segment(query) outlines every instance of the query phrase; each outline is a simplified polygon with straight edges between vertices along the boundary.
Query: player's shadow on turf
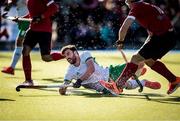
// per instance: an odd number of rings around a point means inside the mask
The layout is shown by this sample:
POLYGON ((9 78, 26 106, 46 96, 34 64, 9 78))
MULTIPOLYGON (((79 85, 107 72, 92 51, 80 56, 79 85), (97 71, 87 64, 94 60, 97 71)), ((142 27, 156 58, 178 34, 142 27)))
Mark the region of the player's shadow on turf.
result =
POLYGON ((41 80, 46 81, 57 83, 61 83, 65 82, 61 79, 63 79, 63 77, 60 77, 56 78, 46 78, 41 80))
POLYGON ((161 103, 169 104, 173 104, 180 105, 180 97, 176 96, 170 96, 172 97, 165 98, 161 98, 151 99, 150 101, 161 103))
POLYGON ((16 100, 3 98, 0 98, 0 101, 16 101, 16 100))

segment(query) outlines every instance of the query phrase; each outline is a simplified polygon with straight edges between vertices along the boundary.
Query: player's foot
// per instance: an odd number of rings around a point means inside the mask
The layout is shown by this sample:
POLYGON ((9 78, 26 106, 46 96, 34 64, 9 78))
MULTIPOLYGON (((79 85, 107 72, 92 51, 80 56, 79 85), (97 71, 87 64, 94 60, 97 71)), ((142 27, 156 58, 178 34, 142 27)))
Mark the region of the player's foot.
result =
POLYGON ((147 87, 151 89, 160 89, 161 88, 161 84, 158 82, 153 82, 146 80, 145 81, 145 87, 147 87))
POLYGON ((25 81, 19 85, 31 86, 35 85, 34 84, 33 80, 27 80, 25 81))
POLYGON ((11 67, 4 67, 2 71, 1 69, 1 72, 8 74, 14 75, 14 69, 11 67))
POLYGON ((177 80, 171 83, 169 83, 169 88, 167 92, 167 94, 172 94, 179 86, 180 88, 180 77, 178 77, 175 79, 177 80))
POLYGON ((117 96, 118 95, 121 93, 122 93, 123 90, 122 89, 118 89, 118 87, 117 87, 115 82, 111 81, 111 83, 107 82, 103 80, 101 80, 99 81, 102 86, 112 93, 112 94, 117 96))
POLYGON ((147 71, 148 70, 144 67, 141 72, 140 76, 144 75, 147 71))

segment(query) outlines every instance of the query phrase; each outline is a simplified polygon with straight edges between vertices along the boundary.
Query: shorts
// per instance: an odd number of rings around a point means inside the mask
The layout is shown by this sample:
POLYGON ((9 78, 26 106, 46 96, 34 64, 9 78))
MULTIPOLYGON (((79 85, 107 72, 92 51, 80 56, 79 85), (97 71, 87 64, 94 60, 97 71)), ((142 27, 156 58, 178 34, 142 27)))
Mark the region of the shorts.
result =
POLYGON ((116 81, 122 72, 126 65, 127 64, 120 64, 122 65, 118 65, 114 66, 110 65, 109 70, 109 77, 114 81, 116 81))
POLYGON ((24 37, 28 28, 29 28, 30 22, 26 21, 22 21, 18 23, 18 27, 19 31, 18 36, 20 37, 24 37))
POLYGON ((53 35, 49 32, 41 32, 33 31, 29 29, 26 34, 23 45, 27 45, 28 46, 32 49, 36 46, 37 42, 39 44, 41 55, 49 55, 51 50, 51 35, 53 35))
MULTIPOLYGON (((126 65, 127 64, 122 64, 120 65, 115 65, 117 66, 110 65, 109 70, 109 77, 113 80, 111 81, 116 81, 121 74, 124 69, 126 65)), ((108 91, 108 90, 104 88, 103 91, 102 89, 103 94, 110 94, 112 93, 108 91)))
POLYGON ((168 52, 175 47, 176 43, 175 37, 175 33, 176 32, 172 31, 159 36, 153 35, 150 39, 150 41, 144 44, 141 48, 138 53, 143 57, 146 59, 148 59, 152 58, 154 60, 160 59, 168 52))

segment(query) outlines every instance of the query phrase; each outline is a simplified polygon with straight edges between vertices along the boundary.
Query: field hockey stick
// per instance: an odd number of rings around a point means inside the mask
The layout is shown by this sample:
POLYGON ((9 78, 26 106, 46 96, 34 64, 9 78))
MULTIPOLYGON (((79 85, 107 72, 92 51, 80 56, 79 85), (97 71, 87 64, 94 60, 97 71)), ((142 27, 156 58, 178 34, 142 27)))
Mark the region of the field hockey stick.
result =
MULTIPOLYGON (((140 88, 140 89, 137 90, 140 92, 144 91, 143 90, 143 87, 140 81, 136 75, 134 74, 133 76, 135 79, 140 88)), ((121 50, 123 49, 118 49, 121 53, 122 56, 126 63, 128 63, 128 61, 123 51, 121 50)), ((118 79, 119 79, 119 78, 118 77, 118 79)))
POLYGON ((25 21, 29 22, 33 19, 28 18, 24 18, 20 17, 17 18, 12 16, 4 16, 3 18, 8 20, 17 21, 25 21))
POLYGON ((63 84, 61 85, 34 85, 30 86, 26 85, 19 85, 16 87, 16 91, 18 92, 21 91, 19 90, 23 88, 26 89, 35 89, 48 88, 62 88, 69 87, 73 87, 73 84, 68 84, 70 85, 65 84, 67 85, 63 84))

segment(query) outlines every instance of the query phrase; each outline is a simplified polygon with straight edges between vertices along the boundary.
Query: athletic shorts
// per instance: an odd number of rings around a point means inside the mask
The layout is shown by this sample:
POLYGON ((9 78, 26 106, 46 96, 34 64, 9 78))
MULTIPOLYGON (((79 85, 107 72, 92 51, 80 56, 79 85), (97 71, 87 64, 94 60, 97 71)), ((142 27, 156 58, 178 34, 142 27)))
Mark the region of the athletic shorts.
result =
POLYGON ((126 65, 127 64, 122 64, 120 65, 115 65, 117 66, 110 65, 109 70, 109 77, 114 81, 116 81, 122 72, 126 65))
POLYGON ((18 27, 19 31, 18 36, 23 37, 24 37, 28 28, 29 28, 30 22, 26 21, 22 21, 18 23, 18 27))
POLYGON ((175 36, 175 32, 173 31, 169 32, 168 32, 160 36, 155 36, 157 35, 152 36, 149 42, 145 43, 140 49, 138 53, 143 57, 146 59, 148 59, 152 58, 154 60, 160 59, 169 51, 175 47, 176 43, 175 37, 173 36, 175 36))
MULTIPOLYGON (((110 65, 109 70, 109 77, 113 80, 111 81, 116 81, 121 74, 126 65, 127 64, 123 64, 119 65, 115 65, 117 66, 110 65)), ((102 90, 103 94, 111 94, 111 92, 110 92, 106 89, 105 88, 102 90)))
POLYGON ((40 48, 41 55, 49 55, 51 50, 51 33, 49 32, 41 32, 33 31, 29 29, 26 34, 23 45, 27 45, 28 46, 32 49, 37 45, 35 44, 39 44, 39 48, 40 48))

